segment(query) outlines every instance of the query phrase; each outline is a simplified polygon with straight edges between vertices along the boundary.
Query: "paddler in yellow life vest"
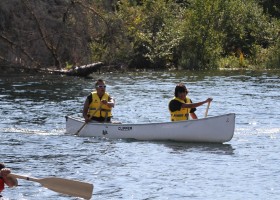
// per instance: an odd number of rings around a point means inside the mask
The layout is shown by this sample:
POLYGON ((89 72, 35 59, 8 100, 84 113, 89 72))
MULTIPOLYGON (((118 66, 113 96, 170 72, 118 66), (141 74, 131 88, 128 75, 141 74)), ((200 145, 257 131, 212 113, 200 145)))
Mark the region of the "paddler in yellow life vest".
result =
POLYGON ((94 91, 90 94, 87 97, 84 103, 83 114, 83 116, 85 120, 85 122, 90 122, 88 121, 92 120, 100 122, 111 122, 112 115, 111 111, 114 106, 115 102, 113 98, 106 92, 106 87, 105 83, 106 82, 99 78, 95 84, 95 87, 96 91, 94 91))
POLYGON ((175 96, 169 103, 169 109, 171 116, 171 121, 177 121, 188 120, 189 118, 189 114, 192 118, 193 119, 198 119, 195 113, 196 109, 196 107, 200 106, 204 104, 212 101, 212 98, 208 98, 207 100, 200 102, 196 103, 192 103, 191 99, 186 96, 188 93, 188 91, 184 84, 180 83, 175 88, 175 93, 174 91, 175 96))

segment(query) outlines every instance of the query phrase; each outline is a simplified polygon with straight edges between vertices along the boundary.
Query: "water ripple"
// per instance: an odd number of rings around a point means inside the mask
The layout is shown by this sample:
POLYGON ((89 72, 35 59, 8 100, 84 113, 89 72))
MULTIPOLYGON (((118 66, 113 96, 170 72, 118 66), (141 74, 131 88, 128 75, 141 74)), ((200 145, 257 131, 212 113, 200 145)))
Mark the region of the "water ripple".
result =
MULTIPOLYGON (((278 107, 280 107, 278 90, 280 85, 279 72, 224 71, 216 72, 196 72, 182 71, 180 72, 134 72, 123 74, 116 73, 104 74, 93 74, 91 79, 61 76, 44 76, 36 75, 28 77, 20 75, 12 75, 0 78, 0 103, 1 107, 0 112, 1 162, 5 162, 15 173, 42 178, 53 176, 90 182, 95 185, 93 199, 128 199, 159 200, 190 199, 194 200, 207 199, 274 199, 280 196, 280 187, 278 183, 280 178, 279 167, 280 160, 278 154, 280 138, 279 120, 280 114, 278 107), (186 83, 191 99, 195 102, 203 100, 210 96, 214 98, 209 110, 209 117, 232 112, 236 113, 236 129, 233 139, 225 144, 186 143, 172 142, 153 142, 129 140, 113 140, 101 138, 82 138, 65 135, 65 116, 81 112, 84 99, 93 88, 95 80, 100 77, 107 80, 108 91, 116 100, 116 106, 113 111, 114 119, 123 122, 156 122, 169 121, 168 102, 173 96, 175 84, 182 82, 186 83)), ((56 199, 60 200, 77 198, 65 196, 42 187, 37 183, 20 180, 20 186, 13 189, 5 189, 3 194, 6 199, 18 200, 56 199)), ((197 109, 198 118, 203 118, 206 106, 202 106, 197 109)))

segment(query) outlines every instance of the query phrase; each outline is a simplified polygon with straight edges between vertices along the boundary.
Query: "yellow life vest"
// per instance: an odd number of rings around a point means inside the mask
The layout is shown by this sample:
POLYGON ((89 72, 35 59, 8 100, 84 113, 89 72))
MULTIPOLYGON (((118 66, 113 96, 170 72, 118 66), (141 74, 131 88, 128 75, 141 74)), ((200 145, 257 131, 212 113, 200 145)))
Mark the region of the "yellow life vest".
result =
MULTIPOLYGON (((190 111, 191 111, 191 108, 181 108, 178 112, 178 110, 174 112, 171 112, 170 110, 171 117, 171 121, 179 121, 188 120, 190 111)), ((187 104, 191 103, 191 101, 187 96, 185 101, 180 99, 176 97, 174 97, 173 100, 176 100, 182 103, 187 103, 187 104)))
POLYGON ((104 117, 102 118, 112 117, 112 113, 111 112, 112 108, 106 105, 102 105, 100 109, 97 112, 96 110, 100 107, 101 103, 101 100, 104 100, 109 101, 109 94, 105 92, 105 93, 100 100, 99 95, 98 97, 97 92, 92 92, 92 100, 89 106, 89 109, 88 114, 92 116, 93 117, 104 117))

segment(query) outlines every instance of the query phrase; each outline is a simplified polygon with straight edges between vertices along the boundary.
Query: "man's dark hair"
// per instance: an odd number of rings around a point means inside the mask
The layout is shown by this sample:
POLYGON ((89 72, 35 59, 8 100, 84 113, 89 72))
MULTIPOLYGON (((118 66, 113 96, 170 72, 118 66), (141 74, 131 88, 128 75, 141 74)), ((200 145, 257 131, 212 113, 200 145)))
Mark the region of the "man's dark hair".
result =
POLYGON ((0 163, 0 170, 6 167, 5 166, 3 163, 0 163))
POLYGON ((176 98, 177 96, 178 98, 178 93, 185 92, 186 92, 187 95, 188 93, 188 91, 185 85, 181 83, 180 83, 176 85, 174 94, 176 98))
POLYGON ((100 82, 104 83, 105 85, 105 81, 102 79, 98 79, 95 84, 95 87, 97 87, 100 82))

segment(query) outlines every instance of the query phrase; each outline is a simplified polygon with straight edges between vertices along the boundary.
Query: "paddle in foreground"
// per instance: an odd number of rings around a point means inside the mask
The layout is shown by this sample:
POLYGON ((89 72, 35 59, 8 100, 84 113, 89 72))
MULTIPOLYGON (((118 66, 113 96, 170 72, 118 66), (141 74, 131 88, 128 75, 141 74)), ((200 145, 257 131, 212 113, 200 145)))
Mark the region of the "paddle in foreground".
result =
POLYGON ((30 177, 14 174, 9 174, 9 176, 10 176, 21 179, 40 183, 43 186, 47 188, 56 192, 72 196, 79 197, 86 199, 90 199, 92 197, 93 189, 93 184, 82 182, 79 181, 66 179, 53 177, 43 178, 39 179, 39 178, 30 177))

